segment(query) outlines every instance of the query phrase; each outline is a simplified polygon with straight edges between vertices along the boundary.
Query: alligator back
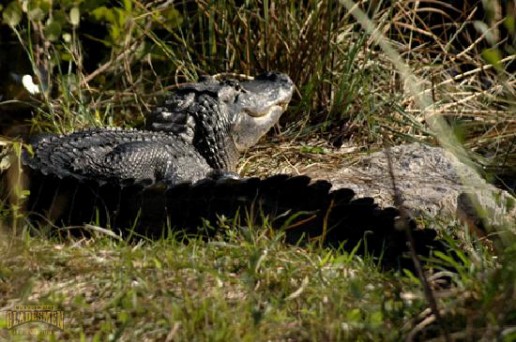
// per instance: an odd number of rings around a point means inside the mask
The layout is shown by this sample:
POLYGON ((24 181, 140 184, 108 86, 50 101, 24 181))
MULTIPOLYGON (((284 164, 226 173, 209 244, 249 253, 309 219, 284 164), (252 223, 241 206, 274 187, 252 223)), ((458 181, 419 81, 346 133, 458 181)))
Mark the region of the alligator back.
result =
POLYGON ((100 185, 110 182, 114 185, 127 186, 135 183, 150 184, 158 182, 163 182, 169 184, 186 180, 198 180, 204 178, 212 170, 192 145, 186 142, 176 135, 163 132, 142 131, 133 129, 107 128, 95 128, 60 136, 44 135, 33 142, 33 155, 26 152, 23 159, 24 163, 36 173, 41 175, 63 179, 74 179, 79 182, 96 182, 100 185))

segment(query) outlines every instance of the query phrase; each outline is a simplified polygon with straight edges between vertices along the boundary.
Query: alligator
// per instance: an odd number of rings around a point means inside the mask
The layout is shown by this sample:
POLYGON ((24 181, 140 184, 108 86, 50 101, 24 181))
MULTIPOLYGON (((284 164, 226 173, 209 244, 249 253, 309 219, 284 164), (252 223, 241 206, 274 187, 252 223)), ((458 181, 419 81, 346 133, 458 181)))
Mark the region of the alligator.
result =
MULTIPOLYGON (((235 170, 240 152, 253 145, 278 121, 292 97, 294 86, 287 74, 267 73, 248 80, 206 78, 196 83, 182 85, 172 91, 168 98, 148 115, 145 130, 112 128, 96 128, 59 136, 46 134, 32 141, 32 150, 24 153, 23 160, 33 181, 29 199, 29 210, 60 224, 81 225, 92 220, 115 229, 155 238, 162 236, 172 227, 186 233, 217 232, 212 227, 219 225, 221 220, 230 219, 242 226, 266 226, 284 231, 286 242, 295 243, 318 240, 327 245, 361 246, 356 250, 383 257, 384 263, 398 263, 401 255, 407 252, 405 233, 396 228, 399 212, 393 208, 380 208, 372 198, 355 198, 353 191, 345 188, 332 191, 330 183, 323 180, 313 181, 307 176, 278 175, 265 178, 239 178, 235 170)), ((409 223, 419 253, 428 255, 429 248, 439 246, 434 230, 419 230, 409 223)))
POLYGON ((175 89, 166 101, 149 115, 146 130, 130 130, 115 128, 99 128, 76 132, 62 136, 42 135, 33 141, 33 155, 25 154, 24 163, 32 169, 47 175, 54 175, 61 179, 69 177, 82 181, 93 180, 102 183, 118 183, 124 185, 138 183, 148 185, 159 183, 170 185, 186 181, 196 181, 210 176, 234 171, 240 152, 255 144, 277 122, 289 103, 295 86, 287 75, 275 73, 267 73, 250 80, 239 81, 232 79, 218 81, 211 77, 205 78, 202 82, 182 85, 175 89))

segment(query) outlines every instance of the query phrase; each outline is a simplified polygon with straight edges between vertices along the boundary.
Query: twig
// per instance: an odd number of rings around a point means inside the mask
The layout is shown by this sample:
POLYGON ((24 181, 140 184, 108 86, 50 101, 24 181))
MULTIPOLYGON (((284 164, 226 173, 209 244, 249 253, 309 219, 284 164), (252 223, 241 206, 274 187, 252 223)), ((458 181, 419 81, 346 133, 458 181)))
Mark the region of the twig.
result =
POLYGON ((418 277, 422 283, 425 295, 436 322, 440 328, 447 342, 451 341, 449 334, 443 325, 441 317, 435 297, 427 279, 423 271, 419 257, 416 252, 414 239, 410 227, 410 214, 403 204, 403 200, 402 195, 396 185, 395 177, 394 173, 392 160, 389 146, 385 143, 386 147, 385 152, 387 160, 388 170, 392 184, 394 205, 400 212, 400 226, 405 231, 407 239, 409 243, 409 248, 411 257, 418 277))
POLYGON ((95 70, 91 73, 83 78, 80 83, 80 86, 84 86, 86 85, 93 79, 100 74, 106 71, 111 65, 119 62, 123 59, 128 55, 134 52, 139 47, 140 43, 141 42, 137 40, 136 42, 132 44, 129 48, 125 50, 114 59, 115 60, 112 59, 102 65, 95 70))

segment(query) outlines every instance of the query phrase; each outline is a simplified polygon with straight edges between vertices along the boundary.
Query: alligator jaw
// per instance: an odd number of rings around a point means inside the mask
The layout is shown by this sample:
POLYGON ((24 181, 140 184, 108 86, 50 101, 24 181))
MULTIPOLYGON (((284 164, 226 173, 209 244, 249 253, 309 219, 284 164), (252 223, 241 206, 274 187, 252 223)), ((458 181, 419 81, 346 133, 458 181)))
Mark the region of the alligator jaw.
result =
POLYGON ((268 114, 278 106, 283 108, 284 111, 291 99, 294 89, 294 84, 287 75, 278 73, 269 72, 258 76, 252 80, 244 81, 240 82, 241 92, 238 97, 237 103, 248 116, 255 117, 262 117, 268 114))
POLYGON ((274 104, 271 104, 269 107, 265 108, 261 108, 257 107, 253 108, 249 107, 247 108, 243 108, 246 115, 247 115, 254 118, 258 118, 270 115, 271 112, 277 110, 281 110, 283 113, 287 108, 291 98, 291 95, 287 97, 285 94, 286 101, 282 102, 278 102, 274 104))
POLYGON ((256 77, 254 80, 240 82, 242 88, 235 104, 240 108, 233 124, 232 135, 237 150, 242 151, 257 143, 260 138, 269 131, 272 126, 278 122, 281 115, 286 109, 294 91, 294 84, 287 75, 275 73, 267 73, 256 77))

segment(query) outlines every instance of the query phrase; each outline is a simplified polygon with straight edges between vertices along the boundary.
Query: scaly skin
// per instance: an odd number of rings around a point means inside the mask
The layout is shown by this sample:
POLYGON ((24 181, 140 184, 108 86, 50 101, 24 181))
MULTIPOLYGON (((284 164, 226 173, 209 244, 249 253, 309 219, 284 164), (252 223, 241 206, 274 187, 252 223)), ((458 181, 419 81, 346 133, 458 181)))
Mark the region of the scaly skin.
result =
POLYGON ((207 177, 216 170, 220 173, 234 171, 240 152, 252 145, 274 125, 284 111, 292 95, 294 86, 288 75, 269 73, 259 76, 255 80, 239 81, 234 80, 216 81, 210 78, 203 82, 183 85, 174 90, 162 106, 158 107, 148 116, 148 131, 110 128, 99 128, 76 132, 62 136, 45 136, 33 144, 34 155, 24 154, 24 163, 36 172, 62 179, 68 177, 83 182, 98 182, 100 186, 106 183, 124 185, 138 183, 147 185, 159 183, 171 185, 187 181, 196 181, 207 177))
POLYGON ((185 141, 172 134, 161 132, 157 132, 133 130, 125 130, 114 128, 100 128, 76 132, 63 136, 53 136, 45 138, 33 147, 34 156, 25 158, 27 165, 33 169, 45 175, 53 175, 59 178, 72 178, 82 182, 89 181, 95 181, 102 185, 106 183, 129 185, 134 183, 151 184, 161 182, 168 184, 178 183, 189 180, 194 181, 205 178, 212 169, 203 157, 185 141))

